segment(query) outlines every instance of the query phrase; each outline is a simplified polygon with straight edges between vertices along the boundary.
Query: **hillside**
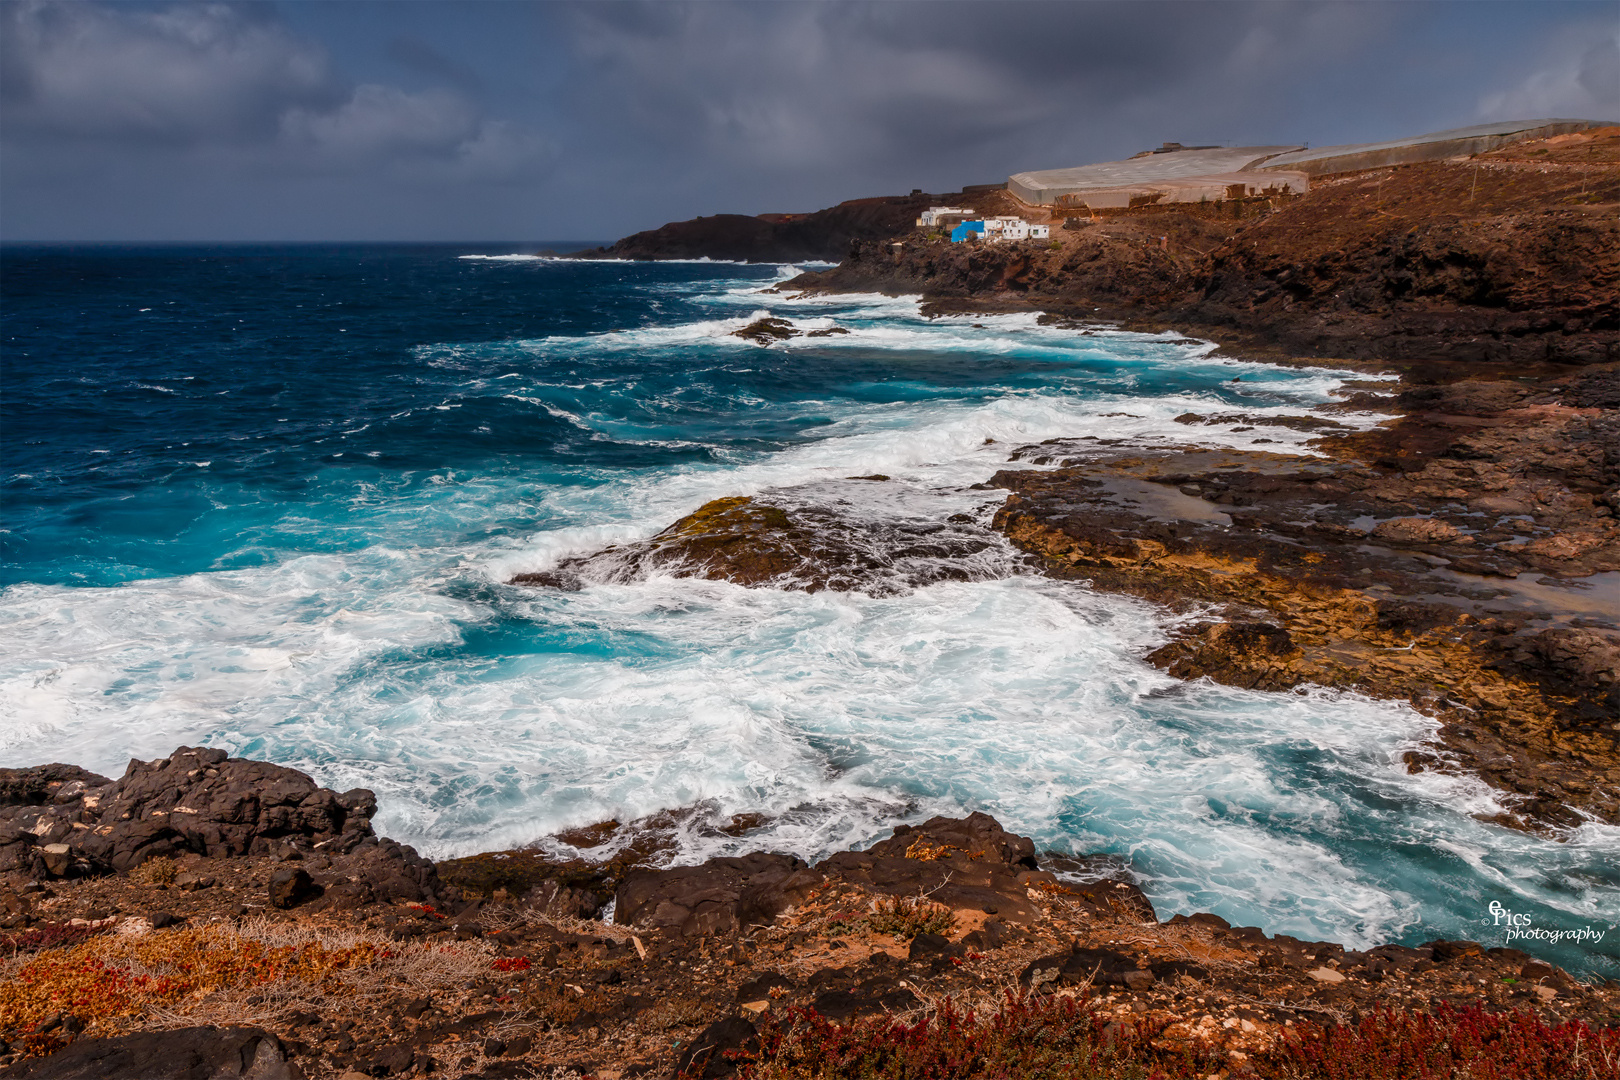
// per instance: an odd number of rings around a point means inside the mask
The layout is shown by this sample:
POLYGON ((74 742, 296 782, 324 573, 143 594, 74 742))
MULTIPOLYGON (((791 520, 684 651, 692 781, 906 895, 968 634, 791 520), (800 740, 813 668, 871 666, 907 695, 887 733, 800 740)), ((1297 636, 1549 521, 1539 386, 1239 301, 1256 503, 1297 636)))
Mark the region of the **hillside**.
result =
POLYGON ((723 214, 676 222, 628 236, 609 246, 578 254, 579 258, 670 259, 703 258, 758 262, 838 261, 848 256, 852 242, 881 240, 910 231, 917 216, 929 206, 945 203, 978 209, 983 205, 999 205, 1000 192, 965 195, 917 195, 855 199, 813 213, 749 215, 723 214))
POLYGON ((1149 320, 1299 355, 1362 359, 1423 359, 1600 362, 1620 358, 1620 218, 1620 127, 1519 144, 1464 161, 1419 164, 1326 178, 1303 197, 1229 209, 1255 217, 1228 217, 1219 206, 1149 207, 1069 224, 1049 242, 979 247, 908 237, 903 244, 860 242, 838 268, 790 281, 786 289, 920 293, 938 309, 1030 307, 1088 318, 1149 320))

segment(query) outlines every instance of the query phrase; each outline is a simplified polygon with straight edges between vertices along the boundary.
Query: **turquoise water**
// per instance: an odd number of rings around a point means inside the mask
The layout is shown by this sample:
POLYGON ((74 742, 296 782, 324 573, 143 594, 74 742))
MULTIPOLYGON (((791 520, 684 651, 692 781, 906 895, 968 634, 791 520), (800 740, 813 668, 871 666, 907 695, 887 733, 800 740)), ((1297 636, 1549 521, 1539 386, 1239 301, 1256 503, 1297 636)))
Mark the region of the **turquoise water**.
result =
POLYGON ((1027 316, 921 319, 913 300, 858 296, 805 299, 761 291, 793 274, 790 267, 555 262, 466 247, 5 250, 4 588, 0 595, 0 762, 68 760, 117 774, 126 760, 203 742, 305 769, 332 786, 376 789, 382 830, 437 856, 531 843, 565 827, 695 806, 680 836, 680 860, 765 846, 812 857, 882 836, 898 821, 982 808, 1051 849, 1126 857, 1162 914, 1210 909, 1236 923, 1351 944, 1464 936, 1504 945, 1486 909, 1494 899, 1546 928, 1606 931, 1603 942, 1532 948, 1573 968, 1617 974, 1614 924, 1620 907, 1617 830, 1588 824, 1560 843, 1483 824, 1497 797, 1476 780, 1405 774, 1400 757, 1434 728, 1407 706, 1321 690, 1269 695, 1168 679, 1141 659, 1165 639, 1173 618, 1148 604, 1034 576, 993 533, 969 580, 881 595, 804 593, 653 576, 560 592, 505 586, 510 575, 656 531, 713 497, 762 492, 884 529, 964 514, 984 524, 1003 496, 971 487, 1006 465, 1009 446, 1063 436, 1249 447, 1255 434, 1300 446, 1298 433, 1173 424, 1185 411, 1293 411, 1328 402, 1345 373, 1242 364, 1182 338, 1052 329, 1027 316), (762 311, 851 334, 759 348, 729 334, 762 311), (743 839, 708 826, 744 811, 772 819, 743 839), (844 479, 887 473, 887 485, 844 479))

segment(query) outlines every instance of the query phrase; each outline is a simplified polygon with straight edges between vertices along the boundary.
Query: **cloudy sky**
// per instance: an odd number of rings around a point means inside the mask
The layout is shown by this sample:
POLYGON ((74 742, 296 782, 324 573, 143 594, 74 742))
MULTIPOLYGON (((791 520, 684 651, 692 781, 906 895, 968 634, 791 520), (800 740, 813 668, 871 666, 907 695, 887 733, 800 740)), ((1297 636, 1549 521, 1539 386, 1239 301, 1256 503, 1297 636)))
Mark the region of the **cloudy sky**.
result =
POLYGON ((528 2, 60 3, 0 0, 0 240, 600 240, 702 213, 812 210, 852 197, 1004 180, 1010 172, 1119 158, 1160 143, 1333 143, 1382 139, 1509 117, 1620 118, 1620 25, 1613 0, 1453 2, 1018 2, 528 2))

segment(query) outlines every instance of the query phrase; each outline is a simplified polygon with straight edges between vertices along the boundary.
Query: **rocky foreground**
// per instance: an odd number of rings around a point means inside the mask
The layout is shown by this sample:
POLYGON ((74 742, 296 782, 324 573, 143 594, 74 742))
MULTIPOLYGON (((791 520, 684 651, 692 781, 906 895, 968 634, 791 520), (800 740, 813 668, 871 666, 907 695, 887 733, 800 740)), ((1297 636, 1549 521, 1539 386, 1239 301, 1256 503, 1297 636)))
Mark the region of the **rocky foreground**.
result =
POLYGON ((1350 1076, 1376 1050, 1474 1070, 1467 1075, 1620 1077, 1620 983, 1585 983, 1523 952, 1451 940, 1358 951, 1230 925, 1210 914, 1159 920, 1118 863, 1046 856, 984 814, 896 828, 893 838, 810 865, 790 855, 762 853, 670 869, 628 847, 611 860, 588 859, 619 823, 568 835, 582 857, 565 863, 525 850, 433 863, 372 832, 369 791, 329 792, 294 770, 184 746, 162 761, 134 762, 118 782, 63 764, 0 771, 1 1076, 129 1078, 459 1077, 798 1076, 947 1076, 1350 1076))

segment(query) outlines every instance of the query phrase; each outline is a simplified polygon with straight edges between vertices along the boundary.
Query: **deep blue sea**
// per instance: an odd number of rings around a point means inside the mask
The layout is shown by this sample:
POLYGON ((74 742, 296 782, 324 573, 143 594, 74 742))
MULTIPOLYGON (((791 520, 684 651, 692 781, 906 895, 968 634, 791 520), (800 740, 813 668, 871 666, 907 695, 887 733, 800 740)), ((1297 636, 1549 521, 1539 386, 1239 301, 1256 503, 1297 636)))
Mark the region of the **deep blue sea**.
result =
POLYGON ((965 514, 985 523, 1003 496, 972 487, 1006 465, 1009 447, 1064 435, 1243 447, 1264 436, 1308 452, 1293 431, 1173 424, 1185 411, 1293 412, 1328 403, 1349 373, 1245 364, 1182 338, 1040 327, 1032 315, 922 319, 913 298, 766 294, 796 268, 708 263, 582 263, 535 258, 523 246, 22 247, 0 250, 4 374, 0 608, 0 765, 66 760, 118 775, 128 760, 204 743, 306 769, 326 785, 377 790, 380 830, 438 856, 537 842, 566 827, 684 808, 678 860, 765 846, 814 858, 934 814, 983 809, 1050 849, 1126 859, 1162 914, 1210 909, 1235 923, 1352 944, 1462 936, 1506 944, 1487 909, 1493 899, 1545 929, 1592 928, 1604 941, 1535 949, 1577 969, 1620 975, 1620 831, 1592 823, 1559 842, 1482 824, 1497 796, 1475 779, 1406 774, 1400 758, 1435 726, 1407 706, 1318 689, 1275 695, 1172 680, 1143 662, 1174 621, 1153 605, 1035 576, 994 534, 975 577, 883 595, 816 594, 653 576, 563 592, 505 585, 510 575, 658 531, 711 498, 754 493, 827 507, 872 527, 965 514), (761 311, 851 333, 760 347, 730 335, 761 311), (707 826, 739 812, 768 814, 771 823, 741 839, 707 826))

